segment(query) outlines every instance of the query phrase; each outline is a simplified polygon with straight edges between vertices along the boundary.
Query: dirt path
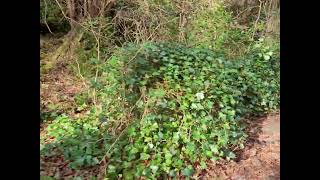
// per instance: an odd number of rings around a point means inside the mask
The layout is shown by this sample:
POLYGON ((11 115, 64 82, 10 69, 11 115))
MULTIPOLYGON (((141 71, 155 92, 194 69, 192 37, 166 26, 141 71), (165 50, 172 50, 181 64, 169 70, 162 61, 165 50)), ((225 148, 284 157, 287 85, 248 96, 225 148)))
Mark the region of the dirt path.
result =
POLYGON ((233 162, 229 163, 224 162, 217 164, 213 165, 207 170, 206 174, 202 179, 219 179, 242 180, 280 180, 280 114, 274 114, 266 117, 255 120, 251 120, 248 128, 250 129, 249 134, 249 139, 246 148, 239 154, 240 156, 237 160, 237 162, 233 162))

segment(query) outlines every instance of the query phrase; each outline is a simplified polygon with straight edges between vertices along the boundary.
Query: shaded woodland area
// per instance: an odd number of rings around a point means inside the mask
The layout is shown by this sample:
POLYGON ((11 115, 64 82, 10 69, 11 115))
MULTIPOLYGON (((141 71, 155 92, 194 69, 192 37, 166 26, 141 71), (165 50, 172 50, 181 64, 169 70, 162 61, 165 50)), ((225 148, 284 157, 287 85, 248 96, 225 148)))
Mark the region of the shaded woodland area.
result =
POLYGON ((41 179, 267 179, 280 179, 279 109, 280 99, 280 0, 85 0, 40 0, 40 11, 41 115, 40 172, 41 179))

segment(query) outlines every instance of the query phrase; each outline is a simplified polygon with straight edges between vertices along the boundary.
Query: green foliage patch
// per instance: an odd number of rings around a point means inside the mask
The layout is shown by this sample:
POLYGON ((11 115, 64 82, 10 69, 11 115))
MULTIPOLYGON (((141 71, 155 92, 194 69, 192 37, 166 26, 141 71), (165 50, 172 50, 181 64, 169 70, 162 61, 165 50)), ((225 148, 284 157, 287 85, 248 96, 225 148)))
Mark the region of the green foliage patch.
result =
POLYGON ((221 52, 233 58, 238 57, 242 55, 246 52, 249 45, 252 41, 251 38, 253 30, 253 26, 245 27, 248 29, 242 29, 237 26, 237 22, 233 20, 232 14, 220 3, 216 3, 215 5, 204 7, 200 6, 189 19, 187 29, 188 29, 187 40, 187 44, 193 47, 202 48, 207 48, 212 50, 216 52, 221 52))
POLYGON ((98 94, 99 104, 87 114, 87 118, 73 120, 65 116, 58 117, 47 129, 48 135, 54 137, 55 143, 48 144, 42 143, 42 152, 48 154, 57 149, 63 152, 65 158, 72 161, 71 167, 91 166, 97 164, 104 156, 108 164, 106 176, 111 179, 115 179, 120 176, 129 179, 142 176, 151 179, 182 176, 189 177, 195 172, 196 164, 205 170, 208 159, 215 161, 222 158, 231 159, 235 158, 233 147, 243 147, 243 143, 246 137, 241 119, 247 114, 262 114, 277 109, 279 105, 279 59, 270 48, 264 46, 262 41, 256 44, 246 58, 235 61, 227 60, 223 54, 218 54, 206 49, 189 48, 175 43, 146 43, 141 46, 129 45, 114 54, 108 61, 101 66, 102 73, 94 84, 98 94))

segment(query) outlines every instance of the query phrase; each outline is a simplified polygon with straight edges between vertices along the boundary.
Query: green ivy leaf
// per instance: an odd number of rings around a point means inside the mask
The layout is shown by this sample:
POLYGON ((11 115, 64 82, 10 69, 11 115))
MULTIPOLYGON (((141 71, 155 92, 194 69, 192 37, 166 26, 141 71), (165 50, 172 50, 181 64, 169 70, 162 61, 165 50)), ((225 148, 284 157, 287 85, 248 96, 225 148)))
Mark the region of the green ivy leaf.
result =
POLYGON ((233 152, 229 152, 228 155, 229 158, 232 159, 236 158, 235 154, 233 152))
POLYGON ((142 160, 146 160, 150 158, 150 155, 145 153, 141 153, 140 156, 141 161, 142 160))
POLYGON ((200 164, 200 166, 202 170, 207 168, 207 166, 205 162, 206 161, 201 161, 200 164))
POLYGON ((116 171, 116 167, 112 165, 108 165, 108 173, 115 173, 116 171))
POLYGON ((204 95, 203 92, 198 92, 200 93, 196 93, 196 96, 198 100, 200 100, 204 99, 204 95))
POLYGON ((151 165, 150 167, 153 173, 156 173, 158 171, 159 167, 157 166, 151 165))
POLYGON ((265 55, 263 56, 265 60, 269 60, 270 58, 270 56, 269 55, 265 55))
POLYGON ((192 103, 191 105, 191 109, 197 109, 198 107, 196 103, 192 103))
POLYGON ((182 172, 184 176, 189 177, 193 175, 194 171, 192 167, 188 167, 184 168, 182 172))

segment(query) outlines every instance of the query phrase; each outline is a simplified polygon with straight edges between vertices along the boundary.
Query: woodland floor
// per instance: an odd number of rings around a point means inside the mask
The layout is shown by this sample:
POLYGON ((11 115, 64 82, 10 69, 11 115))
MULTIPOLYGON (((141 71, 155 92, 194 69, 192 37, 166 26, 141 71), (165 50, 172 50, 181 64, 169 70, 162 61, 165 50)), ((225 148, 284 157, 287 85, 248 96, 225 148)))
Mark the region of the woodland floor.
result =
MULTIPOLYGON (((247 122, 247 132, 249 136, 245 148, 237 153, 237 159, 232 162, 221 162, 209 165, 207 170, 198 171, 196 175, 199 179, 219 179, 242 180, 275 180, 280 179, 280 113, 276 113, 260 118, 256 118, 247 122)), ((67 67, 65 62, 61 61, 56 63, 54 67, 48 72, 41 75, 41 102, 42 110, 49 111, 48 104, 56 104, 58 109, 62 111, 74 112, 71 107, 73 107, 75 94, 80 92, 83 87, 81 81, 78 80, 67 67)), ((98 166, 77 171, 68 168, 68 162, 64 161, 63 157, 59 157, 51 158, 41 157, 40 168, 40 172, 41 176, 49 176, 54 177, 57 179, 70 179, 77 176, 87 177, 94 176, 100 176, 99 173, 103 170, 98 166)), ((46 123, 41 123, 41 133, 45 133, 46 123)), ((54 50, 56 46, 53 46, 48 48, 54 50)))
POLYGON ((247 122, 248 127, 247 132, 249 136, 246 144, 245 149, 238 153, 238 158, 235 162, 221 163, 210 166, 206 172, 203 179, 219 179, 242 180, 276 180, 280 179, 280 114, 276 114, 271 114, 265 117, 248 121, 247 122))

